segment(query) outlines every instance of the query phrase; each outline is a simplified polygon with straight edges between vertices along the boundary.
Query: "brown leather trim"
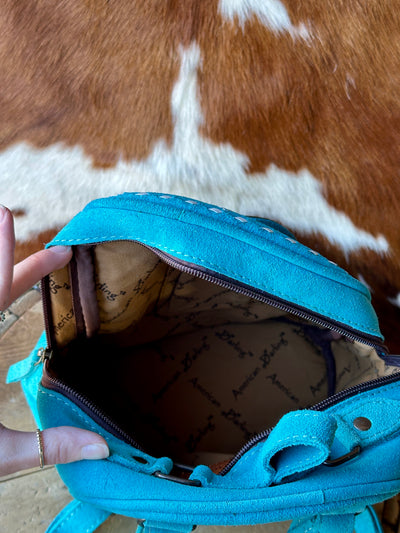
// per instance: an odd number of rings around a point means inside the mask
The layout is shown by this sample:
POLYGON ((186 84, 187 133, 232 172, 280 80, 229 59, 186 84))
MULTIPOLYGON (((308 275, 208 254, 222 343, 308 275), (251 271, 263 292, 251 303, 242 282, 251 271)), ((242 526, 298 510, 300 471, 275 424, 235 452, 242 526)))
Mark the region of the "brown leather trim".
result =
POLYGON ((88 338, 94 336, 100 328, 100 320, 97 302, 95 280, 93 250, 94 246, 77 246, 74 255, 76 264, 80 306, 82 311, 82 315, 85 328, 85 333, 88 338))
POLYGON ((229 459, 224 461, 210 465, 209 466, 209 467, 214 474, 220 474, 223 470, 230 462, 231 459, 229 459))
POLYGON ((51 300, 50 293, 50 279, 48 274, 41 281, 41 287, 42 301, 43 311, 47 341, 50 349, 54 348, 56 344, 55 340, 54 329, 54 322, 53 317, 51 300))
POLYGON ((85 336, 85 325, 80 298, 77 263, 75 255, 76 253, 77 247, 73 247, 74 254, 69 264, 69 271, 71 284, 72 298, 73 307, 76 326, 77 337, 81 337, 85 336))

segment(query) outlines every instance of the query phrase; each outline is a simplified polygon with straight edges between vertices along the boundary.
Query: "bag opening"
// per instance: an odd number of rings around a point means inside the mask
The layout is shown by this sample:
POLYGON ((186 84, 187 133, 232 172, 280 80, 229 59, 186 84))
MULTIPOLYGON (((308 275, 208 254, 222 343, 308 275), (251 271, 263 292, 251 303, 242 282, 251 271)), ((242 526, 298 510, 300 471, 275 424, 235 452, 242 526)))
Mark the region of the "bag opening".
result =
POLYGON ((152 251, 136 242, 120 241, 77 247, 70 268, 53 273, 49 282, 52 316, 52 332, 54 355, 48 365, 50 374, 89 399, 151 455, 171 457, 175 462, 193 465, 201 463, 209 464, 229 459, 253 436, 274 425, 285 412, 309 407, 346 388, 393 373, 372 347, 351 341, 339 334, 242 294, 170 266, 152 251))

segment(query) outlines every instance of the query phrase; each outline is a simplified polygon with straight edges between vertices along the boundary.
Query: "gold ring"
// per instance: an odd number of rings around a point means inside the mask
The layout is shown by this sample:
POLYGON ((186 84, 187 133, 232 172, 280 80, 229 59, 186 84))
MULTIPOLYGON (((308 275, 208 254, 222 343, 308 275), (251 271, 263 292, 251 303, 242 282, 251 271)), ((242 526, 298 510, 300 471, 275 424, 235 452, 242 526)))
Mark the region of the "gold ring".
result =
POLYGON ((36 432, 36 436, 37 440, 39 457, 39 461, 40 469, 43 469, 44 465, 44 455, 43 444, 42 433, 40 429, 37 429, 36 432))

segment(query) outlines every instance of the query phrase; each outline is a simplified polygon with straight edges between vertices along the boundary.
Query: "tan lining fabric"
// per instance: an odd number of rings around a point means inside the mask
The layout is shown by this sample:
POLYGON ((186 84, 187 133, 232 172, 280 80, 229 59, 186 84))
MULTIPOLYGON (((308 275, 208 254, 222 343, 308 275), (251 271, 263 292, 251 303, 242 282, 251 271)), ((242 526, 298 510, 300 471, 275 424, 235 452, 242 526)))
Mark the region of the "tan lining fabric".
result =
POLYGON ((53 328, 52 332, 57 340, 57 344, 61 347, 66 345, 76 337, 76 328, 72 297, 71 285, 68 266, 60 270, 51 273, 49 277, 49 290, 50 294, 53 328))
MULTIPOLYGON (((132 242, 103 243, 92 250, 95 276, 80 276, 78 298, 98 308, 98 313, 85 313, 86 329, 94 334, 90 316, 99 317, 98 331, 92 340, 64 348, 63 356, 53 367, 82 392, 86 393, 113 418, 147 450, 156 455, 169 455, 176 461, 195 464, 216 454, 219 461, 236 452, 249 438, 275 424, 285 412, 312 406, 328 396, 326 360, 321 346, 307 335, 302 322, 267 305, 172 268, 161 261, 151 250, 132 242)), ((336 363, 336 391, 390 372, 372 348, 340 338, 330 342, 336 363)), ((64 324, 54 330, 59 346, 67 347, 73 337, 72 321, 61 318, 71 315, 71 296, 66 269, 53 275, 52 281, 58 288, 52 297, 55 324, 64 324)), ((327 333, 315 326, 316 338, 327 333)), ((90 255, 83 253, 86 262, 90 255)))

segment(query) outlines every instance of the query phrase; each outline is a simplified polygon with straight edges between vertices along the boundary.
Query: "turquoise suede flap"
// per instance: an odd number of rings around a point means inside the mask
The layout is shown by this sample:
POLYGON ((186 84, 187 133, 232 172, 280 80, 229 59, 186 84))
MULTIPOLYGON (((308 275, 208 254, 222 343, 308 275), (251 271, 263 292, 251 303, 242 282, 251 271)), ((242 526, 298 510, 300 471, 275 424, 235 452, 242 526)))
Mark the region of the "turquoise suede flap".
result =
POLYGON ((332 262, 301 244, 276 223, 257 218, 246 217, 217 206, 182 197, 152 193, 127 193, 122 195, 93 201, 62 230, 49 245, 75 245, 117 240, 134 240, 158 249, 182 261, 200 266, 263 292, 291 305, 312 313, 324 319, 328 318, 342 326, 370 336, 379 342, 382 338, 376 315, 371 305, 370 294, 366 287, 332 262))

